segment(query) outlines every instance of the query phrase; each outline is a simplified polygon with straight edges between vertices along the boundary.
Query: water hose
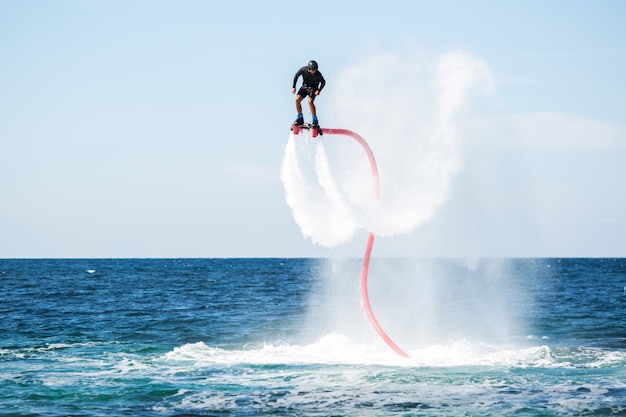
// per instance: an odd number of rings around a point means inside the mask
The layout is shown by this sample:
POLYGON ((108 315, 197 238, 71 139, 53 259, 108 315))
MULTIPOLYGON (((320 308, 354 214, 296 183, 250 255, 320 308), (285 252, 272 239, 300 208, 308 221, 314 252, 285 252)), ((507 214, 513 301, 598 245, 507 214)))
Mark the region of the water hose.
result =
MULTIPOLYGON (((399 355, 403 357, 409 357, 409 355, 400 348, 384 331, 373 313, 369 299, 367 282, 370 259, 375 236, 373 232, 369 232, 368 238, 364 255, 361 273, 361 294, 362 302, 369 320, 376 331, 386 344, 399 355)), ((343 135, 348 136, 356 140, 362 147, 366 153, 369 161, 372 174, 374 197, 376 202, 378 202, 379 194, 379 182, 377 165, 372 150, 364 139, 359 135, 352 131, 346 129, 332 128, 322 128, 323 134, 334 135, 343 135)))

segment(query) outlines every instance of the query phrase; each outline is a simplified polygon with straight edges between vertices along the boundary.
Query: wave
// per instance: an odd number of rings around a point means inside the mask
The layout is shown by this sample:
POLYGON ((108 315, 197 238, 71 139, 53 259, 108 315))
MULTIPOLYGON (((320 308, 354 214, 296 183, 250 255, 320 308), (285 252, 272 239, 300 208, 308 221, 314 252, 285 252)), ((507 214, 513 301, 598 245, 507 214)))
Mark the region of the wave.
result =
POLYGON ((209 346, 202 342, 182 345, 163 355, 161 359, 167 362, 193 364, 193 366, 209 366, 213 364, 299 365, 369 365, 415 367, 458 367, 477 366, 519 368, 593 368, 626 366, 626 352, 583 347, 573 348, 550 347, 545 345, 517 348, 505 348, 466 341, 460 341, 445 345, 434 345, 423 348, 408 350, 410 358, 401 358, 381 343, 374 345, 357 343, 345 336, 336 334, 328 334, 312 344, 305 345, 291 344, 265 344, 258 346, 248 346, 240 350, 229 350, 209 346))
POLYGON ((341 334, 331 333, 310 344, 268 344, 246 345, 237 350, 212 347, 203 342, 184 344, 164 353, 138 351, 136 345, 117 343, 113 352, 108 345, 56 345, 39 349, 37 360, 2 357, 15 352, 16 348, 4 348, 0 353, 0 364, 8 358, 11 364, 0 372, 0 389, 10 389, 14 400, 6 401, 2 406, 17 413, 24 409, 24 398, 31 413, 66 415, 68 407, 95 415, 99 409, 122 415, 132 409, 136 415, 254 415, 265 414, 288 415, 326 415, 330 408, 336 415, 404 415, 425 409, 429 415, 507 415, 537 410, 537 414, 572 415, 583 409, 620 413, 626 388, 622 378, 626 361, 625 352, 590 348, 564 348, 542 345, 527 347, 506 348, 465 341, 410 350, 410 359, 400 358, 381 343, 358 343, 341 334))

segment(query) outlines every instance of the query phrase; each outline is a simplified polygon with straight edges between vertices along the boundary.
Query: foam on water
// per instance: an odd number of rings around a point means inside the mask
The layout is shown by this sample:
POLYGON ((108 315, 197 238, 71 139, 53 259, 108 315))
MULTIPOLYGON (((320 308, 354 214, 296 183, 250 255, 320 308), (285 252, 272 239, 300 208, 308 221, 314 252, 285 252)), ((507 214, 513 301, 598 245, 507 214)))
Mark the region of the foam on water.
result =
POLYGON ((358 343, 342 335, 328 334, 312 344, 307 345, 285 344, 265 344, 261 346, 240 350, 227 350, 208 346, 202 342, 183 345, 163 355, 162 359, 169 363, 187 364, 195 367, 219 364, 294 365, 316 364, 321 365, 370 365, 412 367, 473 367, 538 368, 590 368, 624 366, 626 362, 626 352, 584 348, 573 349, 561 348, 551 348, 545 345, 516 349, 503 349, 499 347, 462 341, 444 345, 434 345, 419 349, 409 350, 410 358, 400 358, 382 344, 366 344, 358 343))

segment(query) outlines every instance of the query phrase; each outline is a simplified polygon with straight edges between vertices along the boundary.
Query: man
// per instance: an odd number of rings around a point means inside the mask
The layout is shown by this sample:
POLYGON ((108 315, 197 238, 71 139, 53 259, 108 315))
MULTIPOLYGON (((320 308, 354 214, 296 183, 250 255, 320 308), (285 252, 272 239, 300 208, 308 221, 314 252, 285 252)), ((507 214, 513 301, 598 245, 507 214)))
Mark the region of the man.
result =
POLYGON ((303 79, 303 83, 296 96, 295 105, 298 113, 296 121, 293 123, 296 125, 300 125, 304 124, 301 101, 308 96, 308 101, 309 107, 312 117, 312 123, 314 126, 318 126, 318 119, 316 113, 316 108, 314 102, 316 96, 318 96, 325 85, 325 80, 321 73, 318 70, 318 65, 316 61, 313 60, 309 61, 307 66, 300 68, 294 76, 292 88, 292 94, 296 94, 296 82, 301 75, 303 79))

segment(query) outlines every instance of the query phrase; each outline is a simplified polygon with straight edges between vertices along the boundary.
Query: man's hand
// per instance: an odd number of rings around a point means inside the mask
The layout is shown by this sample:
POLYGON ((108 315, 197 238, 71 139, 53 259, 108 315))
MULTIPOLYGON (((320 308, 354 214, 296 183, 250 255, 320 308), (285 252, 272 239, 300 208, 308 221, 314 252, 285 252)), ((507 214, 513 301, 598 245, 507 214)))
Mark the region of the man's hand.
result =
POLYGON ((317 96, 320 94, 320 90, 316 90, 315 93, 316 97, 317 96))
POLYGON ((295 94, 296 90, 296 89, 294 86, 291 90, 292 94, 295 94))

